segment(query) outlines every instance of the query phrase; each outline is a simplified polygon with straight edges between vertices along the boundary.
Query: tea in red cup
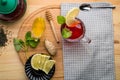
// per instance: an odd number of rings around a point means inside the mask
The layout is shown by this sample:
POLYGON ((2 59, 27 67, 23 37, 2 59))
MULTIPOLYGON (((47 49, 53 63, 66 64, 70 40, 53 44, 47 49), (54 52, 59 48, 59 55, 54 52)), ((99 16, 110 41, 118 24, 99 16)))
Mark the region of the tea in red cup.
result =
MULTIPOLYGON (((91 41, 89 38, 88 40, 86 36, 85 35, 85 30, 86 32, 85 28, 85 25, 84 24, 80 19, 76 18, 75 19, 74 23, 73 23, 69 26, 65 23, 61 25, 61 31, 62 37, 66 40, 70 42, 78 42, 84 38, 84 36, 86 38, 86 42, 90 43, 91 41)), ((84 39, 84 41, 85 41, 85 40, 84 39)))
POLYGON ((86 32, 84 23, 78 18, 75 17, 79 14, 80 11, 79 8, 75 7, 76 8, 71 8, 73 9, 69 10, 65 17, 63 16, 58 16, 57 19, 58 23, 61 24, 61 34, 63 38, 64 39, 70 42, 78 42, 82 40, 83 41, 89 43, 91 42, 91 40, 85 36, 85 32, 86 32))

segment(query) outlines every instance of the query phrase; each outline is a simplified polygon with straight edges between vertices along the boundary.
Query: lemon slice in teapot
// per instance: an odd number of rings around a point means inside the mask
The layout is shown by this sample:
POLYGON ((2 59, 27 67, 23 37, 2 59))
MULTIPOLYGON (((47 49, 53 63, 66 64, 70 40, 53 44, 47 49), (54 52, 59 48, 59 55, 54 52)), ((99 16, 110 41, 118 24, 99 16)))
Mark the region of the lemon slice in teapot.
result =
POLYGON ((32 28, 32 33, 35 38, 40 38, 45 30, 45 22, 44 18, 38 17, 40 18, 36 18, 33 23, 32 28))

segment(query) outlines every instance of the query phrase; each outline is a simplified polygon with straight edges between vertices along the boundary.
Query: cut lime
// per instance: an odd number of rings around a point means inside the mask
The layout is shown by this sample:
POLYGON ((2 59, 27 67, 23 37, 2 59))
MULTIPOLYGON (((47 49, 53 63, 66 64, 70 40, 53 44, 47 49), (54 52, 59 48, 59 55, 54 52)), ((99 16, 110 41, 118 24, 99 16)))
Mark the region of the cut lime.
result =
POLYGON ((41 55, 40 57, 39 64, 39 69, 42 70, 44 66, 44 64, 48 59, 49 61, 50 56, 45 55, 41 55))
POLYGON ((69 26, 75 22, 75 18, 79 13, 80 12, 79 8, 75 8, 77 7, 73 8, 69 11, 68 12, 66 15, 66 24, 69 26))
POLYGON ((45 72, 47 75, 49 72, 52 68, 55 63, 55 61, 54 60, 50 60, 50 56, 40 54, 36 54, 32 56, 34 57, 31 58, 31 65, 33 69, 37 70, 41 70, 45 72))
POLYGON ((41 60, 41 54, 35 54, 31 59, 31 65, 33 69, 38 70, 39 70, 39 64, 41 60))
POLYGON ((44 65, 43 70, 47 75, 52 68, 55 63, 55 61, 53 60, 47 60, 44 65))

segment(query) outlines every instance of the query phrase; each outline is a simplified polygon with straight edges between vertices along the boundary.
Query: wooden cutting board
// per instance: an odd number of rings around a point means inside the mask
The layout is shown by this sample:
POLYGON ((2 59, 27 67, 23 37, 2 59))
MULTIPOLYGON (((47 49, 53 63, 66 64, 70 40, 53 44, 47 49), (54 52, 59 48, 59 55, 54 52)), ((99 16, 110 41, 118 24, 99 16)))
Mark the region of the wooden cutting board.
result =
POLYGON ((25 54, 25 52, 21 51, 18 53, 21 61, 23 64, 24 66, 26 61, 31 55, 38 53, 43 53, 49 55, 49 54, 45 48, 44 44, 44 40, 47 39, 52 42, 53 42, 53 43, 57 48, 57 53, 53 58, 56 62, 56 69, 54 77, 63 77, 63 63, 62 59, 63 61, 62 54, 62 45, 61 40, 60 29, 60 25, 58 25, 57 20, 57 16, 60 15, 60 6, 58 5, 49 5, 51 6, 46 6, 38 9, 33 12, 26 18, 25 19, 22 24, 18 33, 18 38, 23 40, 25 39, 25 35, 27 31, 31 31, 33 22, 37 17, 43 17, 45 20, 46 25, 46 29, 43 35, 40 39, 40 44, 35 49, 31 48, 28 49, 28 53, 25 54), (45 14, 46 10, 50 10, 51 14, 52 12, 53 20, 57 34, 60 41, 60 43, 58 44, 55 39, 50 25, 47 19, 46 20, 46 16, 45 14), (27 58, 26 56, 27 54, 27 58))

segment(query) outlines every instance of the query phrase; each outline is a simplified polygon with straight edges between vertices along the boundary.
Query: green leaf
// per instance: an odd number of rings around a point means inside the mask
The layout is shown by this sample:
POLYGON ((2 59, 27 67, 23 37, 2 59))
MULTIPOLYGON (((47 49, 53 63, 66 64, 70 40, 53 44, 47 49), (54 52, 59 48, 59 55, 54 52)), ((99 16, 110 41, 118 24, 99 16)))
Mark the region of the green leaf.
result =
POLYGON ((64 24, 65 22, 65 17, 63 16, 57 16, 57 22, 60 24, 64 24))
POLYGON ((27 40, 30 40, 31 38, 31 31, 28 31, 25 36, 26 41, 27 40))
POLYGON ((19 43, 23 46, 25 45, 23 40, 19 39, 19 43))
POLYGON ((29 43, 30 47, 34 48, 37 47, 38 43, 39 45, 40 40, 38 39, 39 40, 33 39, 35 40, 30 40, 29 43))
POLYGON ((34 40, 31 36, 31 31, 28 31, 25 36, 25 41, 27 46, 29 46, 29 42, 30 40, 34 40))
POLYGON ((37 39, 31 36, 31 32, 29 31, 28 31, 25 36, 25 42, 27 46, 29 46, 33 48, 37 47, 38 43, 39 43, 39 39, 37 39))
POLYGON ((24 43, 23 41, 15 38, 14 39, 13 41, 15 49, 17 52, 21 50, 24 43))
POLYGON ((26 40, 26 45, 29 46, 30 45, 30 41, 34 40, 34 38, 30 37, 28 37, 30 38, 26 40))
POLYGON ((72 33, 69 29, 65 28, 63 29, 62 30, 62 35, 64 39, 65 37, 65 39, 70 37, 72 34, 72 33))
POLYGON ((15 45, 19 44, 19 39, 14 38, 13 42, 15 45))

